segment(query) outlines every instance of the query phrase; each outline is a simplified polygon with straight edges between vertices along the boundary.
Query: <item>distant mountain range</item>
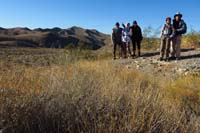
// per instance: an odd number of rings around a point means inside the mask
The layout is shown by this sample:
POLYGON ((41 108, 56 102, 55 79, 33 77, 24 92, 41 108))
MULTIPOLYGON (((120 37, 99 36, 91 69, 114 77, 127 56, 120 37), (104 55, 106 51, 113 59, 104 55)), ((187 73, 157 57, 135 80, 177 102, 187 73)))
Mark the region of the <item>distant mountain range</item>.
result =
POLYGON ((11 29, 0 28, 0 47, 35 47, 56 48, 61 48, 70 47, 75 48, 79 47, 83 48, 96 50, 102 47, 102 46, 109 45, 110 43, 110 35, 105 34, 100 32, 96 30, 83 29, 83 28, 75 26, 67 29, 56 28, 48 29, 42 29, 40 28, 32 30, 28 28, 9 28, 11 29))

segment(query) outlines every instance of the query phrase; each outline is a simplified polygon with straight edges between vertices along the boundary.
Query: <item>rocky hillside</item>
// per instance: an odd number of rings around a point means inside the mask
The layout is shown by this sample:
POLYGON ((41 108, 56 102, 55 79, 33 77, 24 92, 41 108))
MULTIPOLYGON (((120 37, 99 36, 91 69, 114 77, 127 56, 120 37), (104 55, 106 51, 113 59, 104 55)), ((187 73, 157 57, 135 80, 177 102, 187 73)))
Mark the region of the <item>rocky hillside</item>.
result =
POLYGON ((95 50, 101 48, 101 47, 110 43, 110 36, 106 34, 104 34, 96 30, 82 29, 84 28, 76 27, 75 26, 67 29, 54 28, 52 29, 42 29, 40 28, 32 30, 27 28, 12 28, 8 29, 0 28, 0 47, 8 47, 12 46, 16 47, 37 47, 54 48, 75 47, 87 48, 95 50))

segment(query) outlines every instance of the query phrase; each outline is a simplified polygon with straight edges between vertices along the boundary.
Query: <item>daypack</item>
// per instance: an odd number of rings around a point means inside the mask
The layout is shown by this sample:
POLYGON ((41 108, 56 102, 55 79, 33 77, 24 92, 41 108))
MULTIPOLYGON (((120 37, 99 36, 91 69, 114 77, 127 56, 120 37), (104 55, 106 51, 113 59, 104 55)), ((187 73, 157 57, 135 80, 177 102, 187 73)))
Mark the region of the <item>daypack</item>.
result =
POLYGON ((186 23, 182 20, 179 25, 181 25, 179 26, 184 28, 180 31, 179 30, 179 34, 183 34, 187 33, 187 27, 186 23))

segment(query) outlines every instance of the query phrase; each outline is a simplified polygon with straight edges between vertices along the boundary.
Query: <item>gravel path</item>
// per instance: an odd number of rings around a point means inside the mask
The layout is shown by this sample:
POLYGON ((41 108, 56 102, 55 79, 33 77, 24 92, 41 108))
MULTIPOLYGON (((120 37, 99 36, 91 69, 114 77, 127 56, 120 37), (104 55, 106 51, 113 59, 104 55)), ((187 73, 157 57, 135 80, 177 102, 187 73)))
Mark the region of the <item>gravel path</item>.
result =
POLYGON ((133 59, 122 59, 111 61, 116 65, 122 65, 126 67, 127 69, 136 68, 136 69, 145 73, 151 73, 155 75, 156 76, 165 76, 176 77, 182 75, 186 75, 184 76, 191 74, 200 76, 200 49, 183 49, 181 55, 182 53, 182 56, 180 60, 176 62, 176 61, 165 62, 163 61, 158 61, 159 56, 159 52, 149 53, 143 54, 142 57, 133 59))

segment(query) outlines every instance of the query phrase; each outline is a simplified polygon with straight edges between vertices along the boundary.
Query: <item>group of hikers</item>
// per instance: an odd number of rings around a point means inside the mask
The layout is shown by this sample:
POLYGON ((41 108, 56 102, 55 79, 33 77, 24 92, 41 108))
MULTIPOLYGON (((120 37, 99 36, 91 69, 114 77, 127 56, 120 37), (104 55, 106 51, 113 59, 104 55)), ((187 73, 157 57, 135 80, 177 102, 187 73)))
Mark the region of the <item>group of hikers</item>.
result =
MULTIPOLYGON (((174 60, 178 61, 180 59, 181 51, 181 43, 182 35, 186 33, 187 31, 187 26, 183 19, 182 20, 183 15, 179 12, 174 15, 174 19, 173 20, 169 17, 167 17, 161 31, 161 39, 160 52, 160 56, 159 61, 167 61, 174 60), (170 54, 170 49, 172 46, 171 57, 170 54)), ((142 56, 141 55, 141 43, 143 39, 142 32, 140 27, 137 23, 137 21, 134 21, 132 27, 129 22, 126 25, 122 24, 123 28, 121 28, 119 23, 117 22, 115 26, 115 28, 113 28, 112 36, 112 40, 114 47, 113 51, 114 59, 114 60, 117 59, 116 56, 117 47, 119 47, 119 58, 124 58, 133 57, 133 58, 142 56), (130 47, 131 41, 133 46, 133 50, 131 51, 130 47), (137 48, 137 57, 136 54, 136 46, 137 48)))
POLYGON ((122 23, 123 28, 121 28, 119 23, 117 21, 115 29, 114 27, 113 29, 112 36, 112 40, 114 47, 113 55, 114 53, 114 59, 116 59, 116 51, 118 45, 120 47, 119 56, 120 57, 127 58, 127 50, 128 52, 130 54, 128 55, 133 57, 136 56, 136 46, 138 50, 138 56, 141 56, 141 50, 140 52, 141 46, 141 42, 143 38, 141 29, 138 25, 136 20, 135 22, 134 20, 133 25, 132 27, 129 22, 128 24, 127 22, 126 26, 123 24, 122 23), (130 47, 131 42, 132 41, 133 49, 132 53, 130 47))

